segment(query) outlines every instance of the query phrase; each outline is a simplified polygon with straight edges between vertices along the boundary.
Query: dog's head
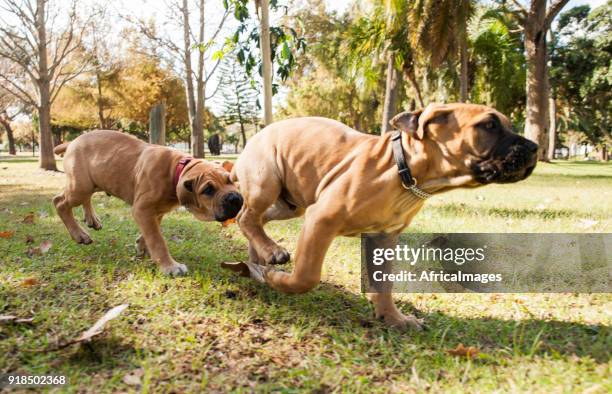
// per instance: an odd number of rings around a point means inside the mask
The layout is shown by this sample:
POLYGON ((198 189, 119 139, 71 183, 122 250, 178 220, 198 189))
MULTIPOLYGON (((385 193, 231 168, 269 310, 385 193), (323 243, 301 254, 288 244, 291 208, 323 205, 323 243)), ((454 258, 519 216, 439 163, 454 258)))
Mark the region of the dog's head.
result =
POLYGON ((231 162, 227 161, 221 164, 198 159, 190 162, 184 169, 178 181, 176 192, 180 203, 199 220, 208 221, 225 221, 235 217, 242 207, 243 199, 236 187, 231 181, 229 172, 233 166, 231 162))
POLYGON ((435 162, 433 166, 429 165, 424 169, 429 179, 439 178, 462 179, 456 183, 449 182, 449 186, 477 186, 492 183, 511 183, 526 179, 536 166, 538 145, 513 132, 511 124, 507 117, 490 107, 471 104, 431 104, 422 110, 402 113, 391 119, 391 125, 408 133, 418 155, 422 155, 426 161, 435 162))

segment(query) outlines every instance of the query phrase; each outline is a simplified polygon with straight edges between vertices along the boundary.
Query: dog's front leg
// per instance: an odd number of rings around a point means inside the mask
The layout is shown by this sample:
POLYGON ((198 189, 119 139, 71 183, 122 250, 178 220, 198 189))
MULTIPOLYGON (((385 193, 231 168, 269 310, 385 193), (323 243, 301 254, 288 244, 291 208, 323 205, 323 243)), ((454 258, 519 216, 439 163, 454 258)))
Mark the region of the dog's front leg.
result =
POLYGON ((146 245, 146 249, 149 253, 152 260, 159 264, 160 268, 164 274, 179 275, 187 272, 187 267, 183 264, 179 264, 171 257, 166 243, 162 235, 160 223, 162 217, 159 213, 147 208, 134 205, 132 213, 141 231, 141 235, 146 245))
MULTIPOLYGON (((412 315, 404 315, 396 306, 393 300, 392 293, 392 289, 393 283, 389 282, 382 285, 382 288, 377 288, 375 293, 368 293, 369 297, 374 305, 376 318, 382 318, 388 326, 401 329, 410 328, 421 330, 421 323, 417 318, 412 315)), ((380 234, 372 238, 371 248, 393 248, 397 245, 398 234, 380 234)), ((375 268, 382 271, 389 274, 392 270, 392 263, 388 262, 375 268)), ((369 263, 367 267, 369 271, 374 267, 369 263)), ((372 277, 371 272, 368 272, 368 277, 372 277)))

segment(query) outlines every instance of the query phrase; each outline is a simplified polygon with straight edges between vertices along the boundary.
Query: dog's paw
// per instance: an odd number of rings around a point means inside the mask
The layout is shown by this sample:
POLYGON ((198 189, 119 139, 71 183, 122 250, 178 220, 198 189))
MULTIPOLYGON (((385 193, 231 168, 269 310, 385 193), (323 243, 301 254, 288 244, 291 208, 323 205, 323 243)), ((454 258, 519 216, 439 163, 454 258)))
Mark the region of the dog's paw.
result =
POLYGON ((164 265, 160 266, 161 271, 165 274, 167 275, 178 276, 186 274, 188 271, 187 267, 183 264, 177 263, 175 262, 171 265, 164 265))
POLYGON ((417 319, 414 315, 392 314, 388 314, 383 317, 386 325, 390 327, 395 329, 402 330, 412 329, 418 331, 422 331, 424 328, 422 319, 417 319))
POLYGON ((272 269, 267 266, 263 266, 255 263, 249 262, 224 262, 220 264, 224 268, 235 272, 244 277, 249 277, 260 283, 266 283, 266 273, 272 269))
POLYGON ((136 256, 141 258, 146 256, 150 256, 147 248, 143 237, 139 236, 135 242, 136 256))
POLYGON ((100 221, 97 217, 85 217, 84 221, 87 225, 88 227, 93 229, 97 231, 102 229, 102 225, 100 221))
POLYGON ((268 257, 264 260, 267 265, 279 265, 288 263, 290 260, 290 256, 289 252, 280 246, 276 246, 275 248, 268 253, 268 257))
POLYGON ((71 234, 73 239, 78 243, 81 244, 86 244, 84 245, 90 244, 93 242, 90 236, 86 232, 82 231, 79 232, 75 234, 71 234))

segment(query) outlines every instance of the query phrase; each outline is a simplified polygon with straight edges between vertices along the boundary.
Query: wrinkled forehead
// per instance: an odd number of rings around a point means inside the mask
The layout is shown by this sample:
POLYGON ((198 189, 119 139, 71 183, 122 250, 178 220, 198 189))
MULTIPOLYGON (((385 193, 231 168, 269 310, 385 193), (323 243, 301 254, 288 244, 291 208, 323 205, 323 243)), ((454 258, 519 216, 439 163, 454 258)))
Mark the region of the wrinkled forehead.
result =
MULTIPOLYGON (((505 115, 493 108, 483 105, 473 104, 455 103, 453 104, 443 105, 442 107, 452 112, 457 122, 460 127, 471 126, 490 120, 497 120, 505 128, 511 129, 512 125, 509 119, 505 115)), ((430 111, 435 114, 437 106, 433 106, 431 109, 427 108, 426 112, 430 111)))
POLYGON ((192 172, 203 178, 208 180, 212 180, 216 181, 220 183, 226 183, 229 178, 229 173, 219 164, 203 160, 196 162, 190 170, 192 172))

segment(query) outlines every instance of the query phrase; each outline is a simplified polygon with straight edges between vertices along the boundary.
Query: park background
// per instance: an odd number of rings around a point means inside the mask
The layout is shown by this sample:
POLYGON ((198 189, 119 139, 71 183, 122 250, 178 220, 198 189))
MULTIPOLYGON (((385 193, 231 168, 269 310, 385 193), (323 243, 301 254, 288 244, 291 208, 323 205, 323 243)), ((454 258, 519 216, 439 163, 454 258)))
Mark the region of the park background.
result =
MULTIPOLYGON (((162 276, 150 261, 136 259, 133 243, 138 234, 127 204, 100 193, 93 200, 104 226, 89 247, 73 244, 50 201, 64 186, 62 164, 48 149, 91 128, 113 128, 149 140, 151 109, 161 104, 165 113, 165 144, 208 158, 233 160, 249 138, 272 119, 306 115, 329 116, 369 134, 384 133, 390 115, 434 102, 466 101, 491 105, 511 117, 516 131, 540 142, 542 158, 533 175, 521 183, 450 192, 430 199, 409 228, 409 232, 609 232, 612 225, 612 166, 606 161, 610 146, 612 1, 504 1, 434 0, 269 2, 271 64, 263 65, 259 41, 264 9, 251 1, 108 2, 103 6, 93 1, 0 0, 0 317, 0 343, 0 373, 66 374, 70 383, 66 391, 99 392, 303 391, 308 392, 611 392, 612 300, 609 294, 419 294, 399 296, 401 309, 426 320, 428 332, 397 332, 372 319, 372 308, 360 292, 359 239, 337 238, 327 254, 322 283, 309 294, 291 298, 220 269, 219 262, 247 259, 246 242, 236 226, 196 222, 186 211, 169 214, 162 227, 172 255, 190 268, 190 276, 173 279, 162 276), (113 306, 128 303, 129 308, 90 343, 65 346, 113 306), (46 6, 44 23, 37 23, 35 9, 46 6), (8 153, 11 134, 18 154, 8 153), (43 24, 46 40, 39 40, 43 24)), ((271 236, 293 253, 302 221, 298 219, 268 225, 271 236)))

